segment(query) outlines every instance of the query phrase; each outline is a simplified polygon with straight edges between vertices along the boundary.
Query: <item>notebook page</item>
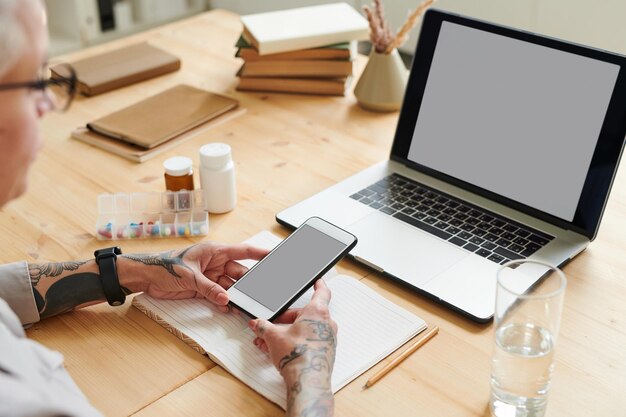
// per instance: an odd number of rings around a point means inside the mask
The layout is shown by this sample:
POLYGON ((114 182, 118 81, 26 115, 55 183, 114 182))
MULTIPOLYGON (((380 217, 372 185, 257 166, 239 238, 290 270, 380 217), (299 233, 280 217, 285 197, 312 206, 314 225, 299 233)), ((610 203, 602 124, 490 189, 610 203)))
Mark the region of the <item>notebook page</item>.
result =
MULTIPOLYGON (((329 274, 325 278, 332 293, 330 307, 331 315, 339 326, 337 354, 331 382, 334 393, 427 327, 423 320, 380 296, 373 290, 353 278, 343 275, 336 275, 330 280, 326 279, 329 274)), ((266 355, 253 345, 254 333, 247 328, 247 319, 242 316, 220 313, 207 302, 199 299, 183 300, 158 300, 145 295, 138 295, 135 300, 157 316, 171 327, 170 331, 182 333, 192 339, 206 351, 215 362, 256 391, 281 407, 286 408, 286 388, 281 377, 266 355)), ((246 242, 269 248, 278 243, 281 239, 268 232, 261 232, 246 242)), ((312 294, 312 288, 294 303, 294 307, 301 307, 308 303, 312 294)))

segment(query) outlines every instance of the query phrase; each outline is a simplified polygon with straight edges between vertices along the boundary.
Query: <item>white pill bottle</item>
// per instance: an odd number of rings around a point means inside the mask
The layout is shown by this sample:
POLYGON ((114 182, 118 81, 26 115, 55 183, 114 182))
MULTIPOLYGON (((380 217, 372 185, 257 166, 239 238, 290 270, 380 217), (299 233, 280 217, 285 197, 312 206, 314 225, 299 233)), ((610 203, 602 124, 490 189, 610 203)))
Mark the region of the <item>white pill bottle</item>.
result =
POLYGON ((235 168, 234 164, 232 160, 231 147, 223 143, 210 143, 200 147, 200 180, 207 209, 211 213, 224 213, 233 210, 236 204, 236 191, 235 168))

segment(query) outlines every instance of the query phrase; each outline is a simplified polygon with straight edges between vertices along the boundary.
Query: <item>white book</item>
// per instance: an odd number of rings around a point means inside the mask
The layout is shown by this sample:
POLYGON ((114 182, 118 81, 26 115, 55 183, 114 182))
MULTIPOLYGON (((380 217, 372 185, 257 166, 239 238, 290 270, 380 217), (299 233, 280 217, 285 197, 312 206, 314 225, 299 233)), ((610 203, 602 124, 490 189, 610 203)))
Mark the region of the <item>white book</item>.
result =
POLYGON ((346 3, 329 4, 246 15, 241 17, 244 27, 243 37, 263 55, 318 47, 357 40, 366 40, 369 36, 369 26, 367 20, 352 7, 346 3))
MULTIPOLYGON (((205 353, 215 362, 257 392, 284 409, 286 408, 286 388, 282 378, 266 354, 253 345, 254 334, 247 326, 248 319, 241 315, 221 313, 207 301, 198 299, 180 300, 159 300, 142 293, 134 298, 133 305, 200 352, 205 353)), ((422 319, 389 301, 356 279, 345 275, 339 275, 333 268, 324 278, 332 293, 330 308, 331 315, 338 325, 337 352, 331 383, 333 392, 336 392, 426 328, 426 324, 422 319)), ((280 242, 280 238, 268 232, 261 232, 246 242, 253 245, 271 249, 280 242)), ((312 293, 310 289, 292 307, 302 307, 310 300, 312 293)), ((254 263, 248 262, 247 267, 254 263)))

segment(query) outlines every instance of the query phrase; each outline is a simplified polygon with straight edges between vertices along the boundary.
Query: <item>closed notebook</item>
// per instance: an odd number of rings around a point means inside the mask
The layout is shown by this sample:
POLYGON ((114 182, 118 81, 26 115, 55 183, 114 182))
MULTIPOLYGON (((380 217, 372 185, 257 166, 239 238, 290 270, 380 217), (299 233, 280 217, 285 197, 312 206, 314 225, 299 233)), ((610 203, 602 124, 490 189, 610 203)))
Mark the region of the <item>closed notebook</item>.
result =
MULTIPOLYGON (((178 70, 181 64, 177 57, 146 43, 140 43, 71 63, 76 72, 78 80, 78 91, 85 95, 92 96, 171 72, 178 70)), ((60 67, 51 67, 52 78, 59 78, 60 67)))
POLYGON ((186 85, 178 85, 123 109, 87 124, 87 128, 95 133, 126 142, 148 149, 155 147, 192 129, 238 106, 238 102, 233 99, 186 85))
POLYGON ((242 77, 305 77, 328 78, 346 77, 353 74, 354 70, 354 61, 346 60, 276 60, 268 61, 258 60, 246 62, 241 68, 238 75, 242 77))
POLYGON ((352 7, 346 3, 334 3, 247 15, 241 17, 244 27, 243 35, 247 42, 256 48, 259 55, 263 55, 319 47, 336 43, 348 42, 354 40, 366 40, 369 36, 369 26, 367 20, 352 7))
MULTIPOLYGON (((274 403, 286 409, 286 387, 280 375, 267 355, 253 345, 255 335, 247 326, 247 319, 241 315, 220 313, 210 302, 201 299, 175 300, 155 299, 145 294, 134 297, 133 305, 199 352, 205 354, 231 374, 274 403)), ((426 328, 426 324, 422 319, 388 300, 355 278, 337 274, 333 268, 324 278, 333 295, 329 307, 333 318, 339 326, 336 359, 331 381, 332 391, 336 392, 426 328)), ((281 241, 278 237, 266 231, 258 234, 248 240, 249 244, 270 249, 281 241)), ((302 307, 311 299, 311 289, 294 304, 293 308, 302 307)), ((245 261, 246 266, 252 266, 251 262, 245 261)))
POLYGON ((302 78, 280 77, 240 77, 237 90, 244 91, 254 91, 303 94, 326 95, 333 95, 342 96, 346 94, 351 84, 352 76, 347 77, 329 78, 302 78))
POLYGON ((355 59, 357 55, 357 42, 355 41, 334 44, 317 48, 303 49, 299 50, 273 54, 259 55, 258 51, 253 47, 241 36, 235 45, 238 49, 235 56, 242 58, 247 62, 260 60, 263 61, 286 60, 330 60, 341 59, 348 60, 355 59))

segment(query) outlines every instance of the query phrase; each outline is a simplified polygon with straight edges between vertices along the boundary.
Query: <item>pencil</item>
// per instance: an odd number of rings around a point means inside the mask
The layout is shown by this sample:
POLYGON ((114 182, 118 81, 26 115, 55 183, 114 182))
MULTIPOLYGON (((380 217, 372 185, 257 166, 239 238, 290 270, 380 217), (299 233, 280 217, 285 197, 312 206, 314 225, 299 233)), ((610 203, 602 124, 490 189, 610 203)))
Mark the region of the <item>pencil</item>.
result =
POLYGON ((410 346, 401 354, 389 363, 366 382, 364 388, 368 388, 372 386, 404 360, 427 342, 438 333, 439 329, 438 326, 434 326, 422 337, 410 346))

